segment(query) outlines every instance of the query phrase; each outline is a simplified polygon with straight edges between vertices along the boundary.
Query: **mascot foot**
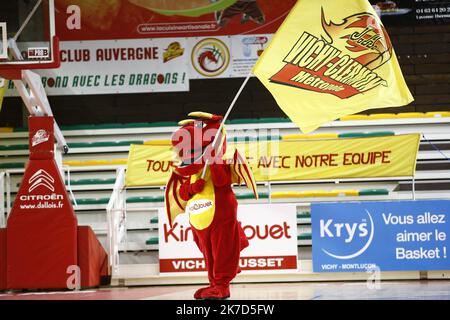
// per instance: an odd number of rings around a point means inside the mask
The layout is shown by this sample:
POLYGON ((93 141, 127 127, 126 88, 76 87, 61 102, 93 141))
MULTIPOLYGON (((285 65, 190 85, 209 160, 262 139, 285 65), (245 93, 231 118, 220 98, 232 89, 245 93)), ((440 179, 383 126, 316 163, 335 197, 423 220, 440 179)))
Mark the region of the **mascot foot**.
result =
POLYGON ((222 300, 226 299, 230 297, 230 293, 229 286, 227 285, 225 286, 216 286, 208 288, 202 291, 201 295, 201 299, 210 300, 222 300))
POLYGON ((194 294, 194 299, 199 300, 199 299, 203 299, 202 296, 202 294, 204 291, 209 289, 213 287, 211 286, 207 287, 206 287, 198 289, 194 294))

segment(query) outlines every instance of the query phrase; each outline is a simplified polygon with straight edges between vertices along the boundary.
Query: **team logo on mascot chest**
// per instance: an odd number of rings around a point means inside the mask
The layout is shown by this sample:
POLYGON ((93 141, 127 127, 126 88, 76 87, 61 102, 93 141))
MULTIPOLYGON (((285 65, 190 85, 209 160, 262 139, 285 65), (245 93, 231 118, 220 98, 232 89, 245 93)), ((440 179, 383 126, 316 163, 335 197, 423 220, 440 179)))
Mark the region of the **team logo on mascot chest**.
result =
POLYGON ((191 201, 188 206, 188 212, 192 215, 198 215, 212 208, 213 204, 211 200, 194 200, 196 201, 191 201))

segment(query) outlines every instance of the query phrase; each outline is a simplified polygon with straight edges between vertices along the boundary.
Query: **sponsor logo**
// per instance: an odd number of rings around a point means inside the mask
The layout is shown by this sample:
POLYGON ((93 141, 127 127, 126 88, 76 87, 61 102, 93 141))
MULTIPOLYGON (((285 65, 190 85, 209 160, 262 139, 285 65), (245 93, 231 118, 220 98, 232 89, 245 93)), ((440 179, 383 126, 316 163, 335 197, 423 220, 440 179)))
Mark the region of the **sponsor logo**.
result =
POLYGON ((228 48, 225 43, 217 39, 213 38, 206 38, 197 43, 193 49, 191 58, 194 69, 200 74, 206 77, 213 77, 217 76, 221 74, 228 68, 230 61, 230 53, 228 48))
POLYGON ((373 240, 375 230, 373 220, 371 214, 366 209, 366 212, 368 219, 361 219, 361 221, 356 222, 339 222, 334 219, 320 219, 320 238, 332 238, 336 240, 333 247, 345 252, 338 253, 322 248, 322 251, 329 256, 338 259, 344 260, 356 258, 365 252, 370 246, 373 240), (339 246, 335 244, 339 241, 339 246))
POLYGON ((49 139, 49 135, 45 130, 41 129, 36 132, 32 139, 32 145, 33 147, 45 142, 47 142, 49 139))
POLYGON ((51 193, 53 194, 45 195, 22 195, 20 198, 20 200, 25 201, 47 201, 64 200, 63 195, 57 194, 51 193))
POLYGON ((40 48, 28 48, 27 53, 28 60, 29 59, 44 59, 49 58, 49 54, 50 52, 48 48, 42 47, 38 47, 40 48))
POLYGON ((191 202, 188 207, 188 210, 191 215, 198 215, 212 208, 213 204, 211 200, 197 200, 191 202))
POLYGON ((342 23, 327 22, 324 12, 322 10, 322 26, 325 34, 315 35, 305 32, 301 35, 299 39, 283 59, 285 66, 277 73, 270 78, 272 82, 314 92, 331 94, 342 99, 346 99, 374 89, 380 86, 388 87, 388 82, 375 71, 385 64, 392 58, 393 50, 388 34, 377 17, 369 13, 360 13, 344 18, 342 23))
MULTIPOLYGON (((240 257, 239 266, 244 270, 266 270, 289 269, 297 269, 296 256, 258 256, 254 257, 240 257)), ((160 270, 162 272, 179 272, 202 271, 206 271, 206 261, 202 258, 182 258, 178 259, 161 259, 160 270)))
POLYGON ((265 36, 254 36, 252 37, 245 37, 242 39, 243 49, 243 53, 245 57, 249 57, 252 55, 253 51, 251 47, 252 46, 260 46, 260 47, 256 52, 258 57, 261 56, 264 50, 264 45, 268 43, 268 38, 265 36))
POLYGON ((54 179, 49 173, 42 169, 40 169, 30 178, 28 182, 30 185, 28 191, 30 193, 34 190, 41 186, 46 188, 53 192, 55 191, 54 185, 55 181, 54 179))
POLYGON ((55 179, 46 171, 42 169, 36 171, 28 181, 29 186, 28 189, 28 194, 21 195, 19 199, 22 203, 20 205, 20 209, 26 210, 41 209, 58 209, 64 207, 64 195, 55 193, 55 179), (41 192, 38 194, 30 194, 40 188, 41 192), (46 194, 42 193, 44 188, 51 192, 46 194))
POLYGON ((181 47, 180 43, 178 42, 172 42, 165 50, 165 51, 163 54, 163 62, 166 63, 171 60, 176 59, 174 58, 181 57, 184 53, 185 49, 181 47))
MULTIPOLYGON (((243 230, 246 236, 249 241, 256 240, 282 240, 291 239, 295 236, 294 232, 288 222, 285 221, 279 224, 246 225, 243 226, 243 230)), ((176 222, 172 227, 165 223, 163 227, 163 237, 165 244, 171 241, 180 242, 187 242, 192 240, 192 228, 183 226, 183 225, 176 222)), ((211 206, 203 206, 204 210, 206 210, 211 206)), ((200 205, 197 210, 201 210, 200 205)), ((191 210, 189 206, 189 211, 191 210)))

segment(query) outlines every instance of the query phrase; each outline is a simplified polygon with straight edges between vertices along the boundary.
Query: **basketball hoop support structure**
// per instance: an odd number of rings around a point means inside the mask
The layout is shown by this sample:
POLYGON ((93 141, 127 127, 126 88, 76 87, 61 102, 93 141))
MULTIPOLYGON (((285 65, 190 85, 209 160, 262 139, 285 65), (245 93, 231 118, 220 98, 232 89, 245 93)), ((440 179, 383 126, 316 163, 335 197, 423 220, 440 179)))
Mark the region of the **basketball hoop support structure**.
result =
MULTIPOLYGON (((41 76, 36 73, 29 70, 22 69, 25 65, 16 65, 14 66, 10 66, 10 70, 19 71, 21 75, 21 79, 11 79, 13 82, 27 109, 31 117, 32 116, 49 116, 53 117, 53 113, 44 88, 42 84, 41 76)), ((63 172, 62 165, 62 153, 67 154, 69 150, 67 143, 58 125, 55 120, 54 125, 54 136, 56 141, 55 152, 55 159, 61 173, 63 172)), ((8 43, 10 52, 16 57, 20 57, 21 54, 14 39, 9 39, 8 43)), ((24 67, 34 67, 34 65, 27 65, 24 67)), ((5 75, 0 69, 0 75, 5 75)), ((59 56, 59 50, 55 54, 59 56)), ((8 72, 6 72, 6 77, 8 78, 8 72)), ((60 64, 58 58, 58 66, 60 64)))
MULTIPOLYGON (((41 76, 30 70, 39 69, 55 69, 60 67, 60 63, 59 41, 58 37, 54 36, 50 39, 52 56, 52 61, 48 62, 37 61, 33 63, 28 62, 23 60, 22 54, 17 45, 16 40, 20 33, 35 13, 37 8, 43 1, 39 1, 30 13, 25 21, 17 33, 13 38, 8 39, 8 46, 10 54, 17 60, 13 63, 5 63, 0 65, 0 76, 13 82, 28 111, 31 116, 54 116, 44 88, 42 84, 41 76)), ((56 143, 56 149, 57 153, 61 154, 61 152, 68 153, 69 149, 66 141, 56 121, 54 124, 54 132, 56 143)), ((50 14, 50 28, 54 28, 54 16, 50 14)), ((48 0, 52 8, 54 7, 54 0, 48 0)))

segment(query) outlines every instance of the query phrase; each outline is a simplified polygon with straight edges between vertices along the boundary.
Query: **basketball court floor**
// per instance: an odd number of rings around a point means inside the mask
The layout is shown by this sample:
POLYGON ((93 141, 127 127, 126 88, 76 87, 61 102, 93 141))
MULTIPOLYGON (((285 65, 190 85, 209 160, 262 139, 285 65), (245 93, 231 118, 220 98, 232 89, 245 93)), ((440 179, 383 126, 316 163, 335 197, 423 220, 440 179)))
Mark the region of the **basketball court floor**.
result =
MULTIPOLYGON (((256 284, 237 284, 232 286, 232 300, 450 300, 450 281, 437 280, 429 280, 425 281, 408 281, 384 282, 369 285, 365 282, 348 282, 292 283, 256 284)), ((192 300, 193 295, 198 286, 154 286, 148 287, 113 288, 85 290, 76 292, 44 292, 10 293, 0 294, 0 300, 192 300)))

